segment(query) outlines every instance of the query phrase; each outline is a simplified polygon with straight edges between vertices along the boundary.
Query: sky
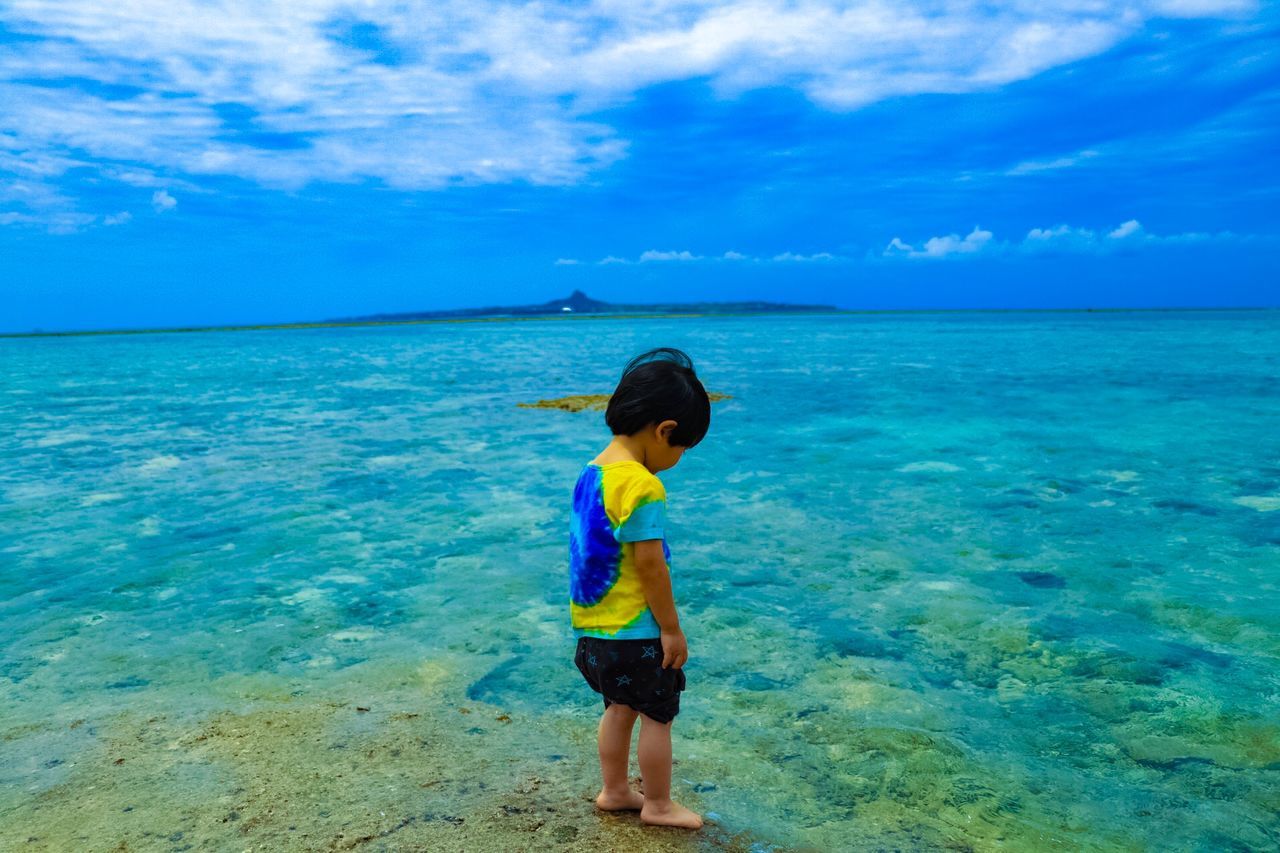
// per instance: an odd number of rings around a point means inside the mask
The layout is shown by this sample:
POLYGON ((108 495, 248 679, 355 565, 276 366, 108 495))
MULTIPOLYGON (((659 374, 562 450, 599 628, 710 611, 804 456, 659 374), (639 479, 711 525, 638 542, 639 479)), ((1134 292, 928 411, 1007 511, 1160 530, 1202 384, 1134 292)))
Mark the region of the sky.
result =
POLYGON ((0 0, 0 332, 310 321, 379 313, 548 302, 576 290, 612 303, 766 300, 854 309, 1280 306, 1280 8, 1251 0, 782 2, 643 0, 362 2, 238 0, 0 0))

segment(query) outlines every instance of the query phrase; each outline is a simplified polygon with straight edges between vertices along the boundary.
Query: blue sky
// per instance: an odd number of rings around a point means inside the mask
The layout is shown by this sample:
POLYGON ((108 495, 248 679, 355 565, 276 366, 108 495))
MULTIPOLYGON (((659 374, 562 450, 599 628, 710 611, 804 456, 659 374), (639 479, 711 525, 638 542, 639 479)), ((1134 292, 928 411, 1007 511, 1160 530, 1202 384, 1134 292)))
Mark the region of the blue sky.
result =
POLYGON ((1155 2, 671 2, 667 0, 575 0, 571 2, 251 2, 11 0, 0 8, 0 331, 293 321, 396 311, 542 302, 576 290, 617 302, 765 299, 865 308, 1280 305, 1280 16, 1271 5, 1235 0, 1159 0, 1155 2))

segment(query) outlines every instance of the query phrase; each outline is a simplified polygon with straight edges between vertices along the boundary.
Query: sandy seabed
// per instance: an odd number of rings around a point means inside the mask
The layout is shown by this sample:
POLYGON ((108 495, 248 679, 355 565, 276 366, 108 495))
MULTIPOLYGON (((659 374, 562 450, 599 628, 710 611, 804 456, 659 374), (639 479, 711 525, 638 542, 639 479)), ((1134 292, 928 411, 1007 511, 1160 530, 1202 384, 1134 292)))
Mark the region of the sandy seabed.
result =
MULTIPOLYGON (((343 691, 340 686, 298 690, 274 689, 245 678, 244 711, 222 711, 196 720, 165 713, 127 711, 101 720, 77 719, 56 725, 68 736, 85 738, 85 746, 63 770, 61 782, 13 801, 0 820, 0 850, 60 851, 197 850, 435 850, 448 851, 571 850, 781 850, 709 823, 698 833, 643 825, 636 812, 603 813, 592 802, 600 787, 592 719, 571 726, 507 712, 485 703, 442 704, 423 699, 421 672, 416 674, 417 686, 343 691), (531 740, 555 741, 560 734, 573 741, 566 753, 527 758, 531 740)), ((0 736, 10 740, 33 735, 30 725, 0 736)))

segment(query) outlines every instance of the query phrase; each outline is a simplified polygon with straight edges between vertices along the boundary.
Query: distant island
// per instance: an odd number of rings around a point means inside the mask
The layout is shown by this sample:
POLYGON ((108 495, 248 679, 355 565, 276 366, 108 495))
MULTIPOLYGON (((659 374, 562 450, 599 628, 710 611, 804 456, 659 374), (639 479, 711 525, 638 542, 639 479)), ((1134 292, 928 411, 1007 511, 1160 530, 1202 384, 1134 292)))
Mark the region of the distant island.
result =
POLYGON ((503 306, 433 311, 402 312, 284 323, 143 328, 129 329, 47 331, 38 329, 27 332, 0 332, 0 338, 49 337, 83 335, 141 334, 175 332, 244 331, 252 330, 317 328, 341 326, 389 325, 440 322, 474 322, 580 316, 621 317, 633 316, 768 313, 848 313, 831 305, 798 305, 759 301, 638 304, 608 303, 591 298, 577 289, 569 297, 535 305, 503 306))
POLYGON ((840 310, 830 305, 800 305, 757 301, 636 304, 610 303, 591 298, 578 289, 569 296, 534 305, 512 306, 497 306, 439 311, 425 311, 380 314, 331 319, 324 322, 343 323, 408 322, 432 319, 471 317, 507 317, 580 314, 686 313, 715 314, 754 312, 785 313, 834 312, 840 310))
POLYGON ((891 315, 900 314, 1008 313, 1077 313, 1178 312, 1280 310, 1274 307, 1254 306, 1027 308, 928 308, 842 309, 828 305, 805 305, 759 301, 636 304, 608 303, 593 299, 576 289, 569 297, 532 305, 378 314, 326 320, 232 325, 48 331, 40 329, 24 332, 0 332, 0 339, 78 336, 305 329, 330 327, 528 321, 559 319, 613 319, 680 318, 713 315, 788 314, 891 315))

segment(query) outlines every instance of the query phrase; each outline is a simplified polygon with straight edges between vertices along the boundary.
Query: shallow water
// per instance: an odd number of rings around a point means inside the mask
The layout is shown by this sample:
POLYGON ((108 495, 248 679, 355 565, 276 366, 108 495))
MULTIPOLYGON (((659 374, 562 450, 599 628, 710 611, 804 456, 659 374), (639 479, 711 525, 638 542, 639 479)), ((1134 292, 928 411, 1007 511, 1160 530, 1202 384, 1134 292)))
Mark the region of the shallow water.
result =
POLYGON ((628 845, 630 849, 1266 849, 1280 844, 1280 312, 943 314, 548 321, 0 341, 0 844, 43 849, 265 845, 297 849, 628 845), (573 667, 566 570, 568 496, 579 470, 609 439, 601 413, 517 408, 536 399, 610 391, 627 357, 658 344, 687 349, 716 402, 709 437, 666 473, 672 579, 691 654, 675 737, 674 795, 714 821, 697 839, 591 811, 598 780, 594 738, 601 704, 573 667))

